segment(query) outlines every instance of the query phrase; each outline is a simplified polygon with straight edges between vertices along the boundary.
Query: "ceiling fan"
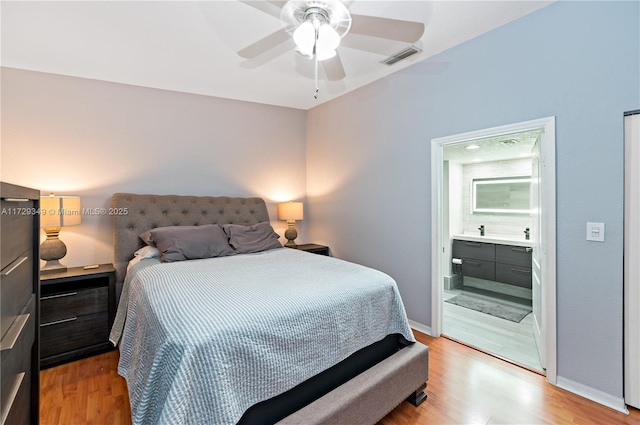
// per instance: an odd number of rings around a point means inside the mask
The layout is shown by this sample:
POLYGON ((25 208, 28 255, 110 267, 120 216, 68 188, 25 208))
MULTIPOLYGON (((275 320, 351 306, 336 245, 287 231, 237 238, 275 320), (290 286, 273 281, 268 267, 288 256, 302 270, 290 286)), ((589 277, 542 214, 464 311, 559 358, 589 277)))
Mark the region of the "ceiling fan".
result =
MULTIPOLYGON (((425 28, 423 22, 418 22, 363 15, 351 14, 348 9, 352 1, 330 0, 295 0, 283 1, 267 0, 263 1, 241 0, 241 2, 280 19, 284 25, 281 29, 257 41, 237 52, 239 56, 248 59, 253 59, 270 50, 292 39, 295 44, 294 51, 302 57, 315 61, 316 91, 314 97, 317 97, 318 62, 321 62, 328 80, 335 81, 343 79, 346 74, 337 49, 343 38, 350 33, 402 42, 413 43, 422 38, 425 28)), ((353 45, 349 47, 359 48, 353 45)))

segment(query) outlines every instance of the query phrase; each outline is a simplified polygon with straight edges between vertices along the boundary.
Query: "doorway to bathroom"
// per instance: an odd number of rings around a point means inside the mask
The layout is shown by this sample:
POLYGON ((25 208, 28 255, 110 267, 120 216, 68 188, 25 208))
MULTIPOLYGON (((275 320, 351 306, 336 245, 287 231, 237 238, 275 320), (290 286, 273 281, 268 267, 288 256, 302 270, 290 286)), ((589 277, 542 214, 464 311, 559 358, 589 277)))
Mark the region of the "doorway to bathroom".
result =
POLYGON ((432 335, 443 335, 546 375, 549 382, 555 383, 556 369, 555 316, 555 121, 553 117, 471 132, 432 140, 432 282, 438 282, 432 286, 432 335))

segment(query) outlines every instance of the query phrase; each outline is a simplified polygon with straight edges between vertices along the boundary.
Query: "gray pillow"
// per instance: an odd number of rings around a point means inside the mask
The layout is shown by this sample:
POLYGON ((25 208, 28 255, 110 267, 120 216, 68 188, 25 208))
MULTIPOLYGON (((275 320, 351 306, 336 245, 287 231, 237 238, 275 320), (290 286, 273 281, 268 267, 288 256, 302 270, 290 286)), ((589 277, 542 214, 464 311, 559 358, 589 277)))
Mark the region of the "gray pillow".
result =
MULTIPOLYGON (((156 245, 151 235, 151 231, 156 229, 152 229, 139 235, 140 239, 147 245, 154 247, 156 246, 156 245)), ((176 227, 178 226, 173 226, 176 227)))
POLYGON ((226 256, 236 254, 229 244, 227 236, 223 230, 219 225, 213 224, 212 225, 192 226, 175 226, 159 227, 144 233, 140 236, 143 241, 151 240, 157 247, 160 252, 160 257, 162 262, 170 262, 226 256))
POLYGON ((278 239, 279 235, 276 233, 268 222, 261 222, 254 225, 248 226, 242 225, 226 224, 222 226, 229 239, 229 245, 239 253, 252 253, 277 248, 283 248, 278 239))

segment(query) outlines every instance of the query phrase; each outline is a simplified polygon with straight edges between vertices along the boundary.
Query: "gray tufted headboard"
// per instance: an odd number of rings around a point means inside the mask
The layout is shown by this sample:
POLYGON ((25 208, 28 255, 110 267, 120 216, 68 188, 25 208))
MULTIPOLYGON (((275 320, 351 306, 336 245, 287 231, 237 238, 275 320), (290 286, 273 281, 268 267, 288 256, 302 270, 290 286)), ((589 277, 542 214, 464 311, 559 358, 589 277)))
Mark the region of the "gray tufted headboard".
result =
POLYGON ((270 220, 265 202, 262 198, 252 197, 245 198, 235 197, 185 196, 173 195, 156 195, 121 193, 116 193, 112 196, 114 247, 114 266, 116 270, 116 281, 118 285, 118 293, 125 276, 127 264, 133 257, 135 251, 142 247, 143 243, 139 235, 150 229, 158 227, 183 225, 188 226, 208 224, 251 224, 270 220))

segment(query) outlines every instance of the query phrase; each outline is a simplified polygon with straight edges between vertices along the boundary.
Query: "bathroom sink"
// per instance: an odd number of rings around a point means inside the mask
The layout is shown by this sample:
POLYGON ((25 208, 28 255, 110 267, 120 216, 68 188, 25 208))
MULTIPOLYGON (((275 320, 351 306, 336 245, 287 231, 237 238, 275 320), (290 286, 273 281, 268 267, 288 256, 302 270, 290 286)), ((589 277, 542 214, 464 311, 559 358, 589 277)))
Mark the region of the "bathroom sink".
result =
POLYGON ((452 236, 452 239, 463 240, 477 242, 481 242, 498 244, 507 245, 514 245, 528 247, 532 247, 534 243, 530 240, 525 240, 524 236, 520 237, 516 236, 504 235, 495 235, 489 234, 484 236, 468 234, 458 234, 452 236))

